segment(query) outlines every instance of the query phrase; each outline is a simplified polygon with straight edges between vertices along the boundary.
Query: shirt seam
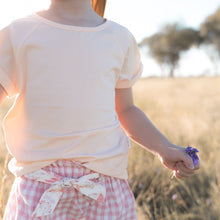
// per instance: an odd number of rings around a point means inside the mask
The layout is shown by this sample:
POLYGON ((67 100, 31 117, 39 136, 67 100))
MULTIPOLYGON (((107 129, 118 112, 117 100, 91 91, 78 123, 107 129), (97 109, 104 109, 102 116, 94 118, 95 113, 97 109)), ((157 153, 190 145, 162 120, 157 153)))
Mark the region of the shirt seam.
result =
POLYGON ((17 51, 16 55, 15 53, 16 59, 17 60, 18 60, 20 52, 22 46, 25 42, 31 35, 31 33, 32 35, 35 30, 36 32, 36 29, 40 26, 41 22, 38 22, 25 36, 22 41, 19 45, 17 51))
POLYGON ((111 29, 111 31, 113 34, 113 39, 116 43, 119 49, 120 53, 122 57, 122 60, 119 73, 118 73, 116 78, 115 81, 115 86, 120 76, 121 71, 123 67, 124 62, 126 54, 127 53, 124 53, 117 38, 116 38, 115 34, 111 29))
POLYGON ((119 42, 115 36, 115 33, 113 33, 112 29, 111 31, 113 34, 114 41, 115 41, 118 46, 119 49, 122 56, 123 58, 125 55, 121 47, 119 42))

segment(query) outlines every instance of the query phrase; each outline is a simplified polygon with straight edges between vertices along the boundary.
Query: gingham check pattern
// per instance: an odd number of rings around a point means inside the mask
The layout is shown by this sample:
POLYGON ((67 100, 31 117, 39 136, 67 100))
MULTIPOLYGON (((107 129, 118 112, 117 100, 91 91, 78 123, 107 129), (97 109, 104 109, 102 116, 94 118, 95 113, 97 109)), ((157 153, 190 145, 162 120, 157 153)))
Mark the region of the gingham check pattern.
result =
POLYGON ((89 179, 99 178, 99 174, 97 173, 93 173, 85 175, 79 178, 73 178, 63 177, 57 174, 44 170, 41 169, 34 172, 27 174, 26 173, 23 177, 37 181, 46 183, 51 184, 51 187, 44 192, 35 210, 32 215, 32 217, 38 217, 45 216, 51 214, 54 210, 62 195, 65 187, 73 187, 83 194, 87 196, 100 202, 104 202, 106 193, 105 187, 99 183, 95 183, 89 179))
MULTIPOLYGON (((105 203, 99 202, 83 194, 74 188, 64 188, 62 196, 53 212, 49 215, 40 217, 31 217, 41 197, 45 191, 52 186, 49 184, 25 178, 16 178, 13 184, 8 201, 3 219, 4 220, 79 220, 137 220, 134 196, 127 181, 127 180, 117 178, 100 174, 99 173, 99 178, 92 180, 104 186, 106 190, 106 194, 105 203)), ((79 178, 85 175, 90 174, 95 172, 87 168, 76 162, 68 160, 59 160, 54 163, 41 169, 69 178, 79 178)))

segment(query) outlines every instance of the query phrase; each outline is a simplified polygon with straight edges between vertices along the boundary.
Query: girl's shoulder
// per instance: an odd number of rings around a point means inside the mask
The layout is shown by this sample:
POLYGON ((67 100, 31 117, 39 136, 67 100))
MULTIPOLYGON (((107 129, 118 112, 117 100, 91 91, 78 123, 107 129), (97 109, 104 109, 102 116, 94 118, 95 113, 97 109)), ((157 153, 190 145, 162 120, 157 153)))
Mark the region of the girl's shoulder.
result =
POLYGON ((111 22, 112 29, 119 35, 121 35, 126 38, 126 37, 130 38, 128 37, 132 38, 133 36, 132 32, 129 30, 129 28, 123 25, 122 24, 112 20, 108 20, 111 22))
POLYGON ((12 20, 5 25, 5 27, 15 26, 24 25, 32 24, 37 22, 38 23, 36 19, 35 20, 33 14, 29 14, 21 17, 18 17, 12 20))
POLYGON ((28 15, 23 17, 17 18, 11 21, 0 29, 0 36, 2 32, 3 33, 6 33, 10 40, 12 45, 15 49, 21 45, 37 28, 39 26, 39 22, 38 22, 34 19, 33 19, 32 15, 28 15))
POLYGON ((32 14, 31 14, 21 17, 15 19, 6 24, 0 29, 8 29, 9 32, 11 36, 16 35, 14 36, 19 36, 19 33, 23 35, 25 35, 26 32, 30 32, 31 31, 40 24, 39 23, 36 19, 33 18, 32 14))
POLYGON ((134 40, 136 43, 136 40, 133 34, 129 29, 129 28, 119 23, 112 20, 110 20, 111 24, 110 26, 110 30, 113 34, 115 39, 118 43, 124 52, 128 49, 131 44, 133 44, 134 40))

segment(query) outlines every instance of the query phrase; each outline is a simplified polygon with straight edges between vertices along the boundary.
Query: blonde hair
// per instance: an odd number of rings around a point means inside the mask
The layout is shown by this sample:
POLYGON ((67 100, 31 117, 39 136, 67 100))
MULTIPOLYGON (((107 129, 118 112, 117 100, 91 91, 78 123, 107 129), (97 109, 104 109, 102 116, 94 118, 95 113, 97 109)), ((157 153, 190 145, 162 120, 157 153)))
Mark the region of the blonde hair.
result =
POLYGON ((93 8, 94 11, 102 17, 104 16, 105 8, 107 0, 91 0, 91 4, 93 8))

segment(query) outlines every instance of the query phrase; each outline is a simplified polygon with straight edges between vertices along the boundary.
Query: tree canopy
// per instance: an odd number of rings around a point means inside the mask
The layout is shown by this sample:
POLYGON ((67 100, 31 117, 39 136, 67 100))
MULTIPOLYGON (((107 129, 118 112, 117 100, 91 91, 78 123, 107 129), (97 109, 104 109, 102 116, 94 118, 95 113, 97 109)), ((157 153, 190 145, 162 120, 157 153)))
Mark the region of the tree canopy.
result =
POLYGON ((180 59, 181 53, 188 50, 192 45, 199 45, 200 41, 201 41, 199 33, 200 32, 191 28, 183 28, 180 24, 176 23, 172 24, 169 24, 163 27, 161 31, 149 37, 144 39, 140 44, 140 46, 148 46, 150 50, 149 52, 150 54, 157 62, 161 67, 166 66, 168 66, 170 70, 169 74, 172 78, 174 75, 174 71, 177 67, 180 59))
POLYGON ((207 44, 213 44, 219 52, 220 54, 220 8, 218 9, 217 9, 215 13, 207 17, 203 23, 201 24, 200 29, 200 34, 203 38, 204 43, 207 44))
POLYGON ((202 47, 206 49, 207 55, 209 56, 215 66, 219 65, 220 51, 220 8, 218 8, 212 15, 208 16, 200 26, 198 30, 191 28, 187 28, 177 23, 170 24, 164 25, 159 32, 152 35, 143 39, 139 44, 140 47, 145 47, 146 45, 149 49, 149 53, 155 60, 161 68, 165 67, 169 67, 169 76, 173 77, 175 70, 178 66, 182 54, 193 46, 206 45, 202 47))

